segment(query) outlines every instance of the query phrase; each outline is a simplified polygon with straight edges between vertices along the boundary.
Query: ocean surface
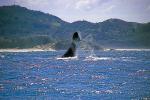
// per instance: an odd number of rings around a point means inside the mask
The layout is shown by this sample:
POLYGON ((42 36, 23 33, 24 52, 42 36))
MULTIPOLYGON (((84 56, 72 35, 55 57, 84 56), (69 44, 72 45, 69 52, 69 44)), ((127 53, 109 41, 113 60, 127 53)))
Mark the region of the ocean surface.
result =
POLYGON ((150 51, 125 51, 95 51, 94 52, 88 51, 78 51, 77 57, 64 59, 60 58, 65 51, 26 52, 1 52, 0 55, 0 100, 150 100, 150 51))

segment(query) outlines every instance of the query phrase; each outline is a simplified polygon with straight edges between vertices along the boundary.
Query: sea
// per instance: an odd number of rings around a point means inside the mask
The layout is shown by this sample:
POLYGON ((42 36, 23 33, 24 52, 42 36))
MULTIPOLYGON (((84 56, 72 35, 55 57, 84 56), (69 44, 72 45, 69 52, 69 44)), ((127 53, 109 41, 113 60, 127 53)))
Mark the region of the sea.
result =
POLYGON ((46 51, 24 52, 1 52, 0 55, 0 100, 150 100, 150 50, 115 50, 97 51, 81 50, 77 52, 77 56, 72 58, 60 58, 65 53, 64 49, 59 51, 46 51))

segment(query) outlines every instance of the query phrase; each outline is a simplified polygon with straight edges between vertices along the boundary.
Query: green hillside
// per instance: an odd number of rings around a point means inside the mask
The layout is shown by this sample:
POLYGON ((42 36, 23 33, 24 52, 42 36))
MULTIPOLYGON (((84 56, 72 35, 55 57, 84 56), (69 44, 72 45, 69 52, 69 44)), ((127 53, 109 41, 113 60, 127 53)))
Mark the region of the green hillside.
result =
MULTIPOLYGON (((78 21, 71 23, 66 22, 55 16, 48 14, 42 13, 44 12, 30 10, 26 8, 14 5, 15 6, 4 6, 0 7, 0 48, 30 48, 42 45, 51 44, 47 46, 49 46, 55 49, 66 49, 69 45, 72 33, 76 31, 80 32, 82 36, 82 38, 86 40, 90 46, 96 49, 98 49, 102 47, 119 48, 150 48, 150 23, 146 23, 144 24, 132 22, 128 22, 118 19, 109 19, 105 21, 97 23, 93 23, 85 21, 78 21)), ((86 44, 82 44, 82 47, 86 48, 86 44)))

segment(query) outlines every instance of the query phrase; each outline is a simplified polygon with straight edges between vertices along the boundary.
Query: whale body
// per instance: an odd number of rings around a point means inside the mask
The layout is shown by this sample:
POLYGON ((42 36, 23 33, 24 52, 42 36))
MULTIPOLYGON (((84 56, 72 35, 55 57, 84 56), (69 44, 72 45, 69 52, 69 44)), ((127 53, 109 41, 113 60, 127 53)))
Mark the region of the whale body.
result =
POLYGON ((79 32, 75 32, 72 37, 72 42, 70 46, 66 52, 62 57, 64 58, 65 57, 74 57, 76 52, 77 45, 79 42, 80 40, 81 42, 81 38, 78 33, 79 32))

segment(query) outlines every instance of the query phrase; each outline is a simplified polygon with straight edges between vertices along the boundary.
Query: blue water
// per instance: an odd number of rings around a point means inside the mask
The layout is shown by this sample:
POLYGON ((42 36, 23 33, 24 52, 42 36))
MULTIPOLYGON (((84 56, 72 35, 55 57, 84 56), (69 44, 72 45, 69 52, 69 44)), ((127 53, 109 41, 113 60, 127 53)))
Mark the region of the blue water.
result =
POLYGON ((87 51, 82 51, 78 52, 78 58, 72 59, 58 59, 65 51, 52 51, 50 52, 37 52, 15 53, 0 53, 0 100, 36 100, 34 99, 41 100, 150 100, 150 51, 95 51, 95 57, 89 57, 91 52, 87 51))

